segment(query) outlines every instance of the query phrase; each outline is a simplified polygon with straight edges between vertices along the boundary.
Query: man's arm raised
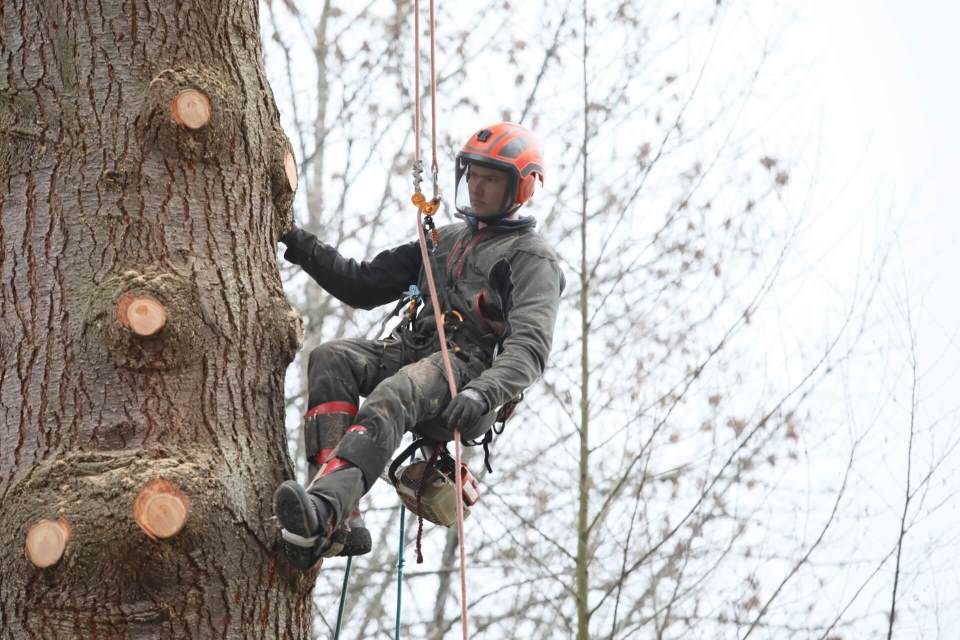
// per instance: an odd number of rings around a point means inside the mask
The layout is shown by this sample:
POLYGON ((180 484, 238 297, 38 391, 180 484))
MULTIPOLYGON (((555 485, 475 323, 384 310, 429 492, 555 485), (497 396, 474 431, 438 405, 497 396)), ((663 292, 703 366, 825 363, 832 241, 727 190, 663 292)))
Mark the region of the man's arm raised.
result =
POLYGON ((333 247, 319 240, 314 234, 295 226, 280 239, 287 247, 284 256, 286 260, 303 268, 321 287, 341 301, 353 307, 369 309, 397 300, 409 285, 417 282, 422 261, 420 251, 415 241, 382 252, 371 260, 359 262, 343 256, 333 247))

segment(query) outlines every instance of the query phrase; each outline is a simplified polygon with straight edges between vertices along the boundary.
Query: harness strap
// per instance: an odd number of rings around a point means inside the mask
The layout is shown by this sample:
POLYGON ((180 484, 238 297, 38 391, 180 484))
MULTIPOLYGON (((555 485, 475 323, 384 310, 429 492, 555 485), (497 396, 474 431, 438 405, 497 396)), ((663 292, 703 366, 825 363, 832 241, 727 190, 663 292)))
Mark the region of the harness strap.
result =
POLYGON ((293 545, 305 548, 314 548, 321 537, 319 536, 304 537, 289 531, 285 529, 281 529, 281 536, 283 540, 293 545))
POLYGON ((510 400, 501 407, 498 412, 493 425, 484 434, 483 438, 479 440, 465 441, 466 446, 482 446, 484 453, 484 465, 488 473, 494 473, 490 461, 490 445, 492 444, 494 437, 501 434, 505 428, 507 421, 511 419, 514 414, 517 407, 524 398, 524 394, 521 391, 520 395, 510 400), (500 425, 498 429, 497 424, 500 425))

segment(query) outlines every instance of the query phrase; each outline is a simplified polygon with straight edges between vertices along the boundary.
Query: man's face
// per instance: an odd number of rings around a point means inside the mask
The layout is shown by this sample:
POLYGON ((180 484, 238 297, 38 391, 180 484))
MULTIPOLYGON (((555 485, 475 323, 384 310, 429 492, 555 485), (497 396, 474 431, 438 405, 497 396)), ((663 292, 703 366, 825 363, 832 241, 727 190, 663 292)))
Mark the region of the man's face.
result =
POLYGON ((500 214, 505 207, 505 199, 510 180, 506 171, 472 164, 468 168, 468 187, 471 207, 473 212, 477 217, 492 216, 500 214))

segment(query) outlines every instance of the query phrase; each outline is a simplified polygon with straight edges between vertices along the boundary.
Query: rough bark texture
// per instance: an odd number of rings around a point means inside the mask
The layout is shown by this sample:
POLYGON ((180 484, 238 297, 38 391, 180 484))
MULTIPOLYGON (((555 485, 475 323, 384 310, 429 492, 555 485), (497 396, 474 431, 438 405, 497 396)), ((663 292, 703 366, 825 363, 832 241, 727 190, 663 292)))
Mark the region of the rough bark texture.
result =
POLYGON ((0 391, 0 634, 4 638, 307 638, 312 577, 293 573, 277 553, 270 503, 273 487, 292 473, 283 435, 283 375, 301 339, 301 328, 282 291, 275 255, 276 239, 289 224, 293 194, 283 166, 289 147, 262 69, 256 1, 103 0, 99 2, 0 0, 0 391), (152 539, 135 523, 131 509, 140 490, 157 478, 173 484, 190 499, 186 528, 167 540, 152 539), (47 569, 36 568, 24 554, 26 534, 36 522, 66 519, 73 531, 61 560, 47 569), (117 320, 117 304, 131 296, 152 298, 164 306, 165 324, 154 336, 139 336, 117 320), (206 125, 193 130, 175 122, 169 104, 186 88, 208 96, 212 115, 206 125))

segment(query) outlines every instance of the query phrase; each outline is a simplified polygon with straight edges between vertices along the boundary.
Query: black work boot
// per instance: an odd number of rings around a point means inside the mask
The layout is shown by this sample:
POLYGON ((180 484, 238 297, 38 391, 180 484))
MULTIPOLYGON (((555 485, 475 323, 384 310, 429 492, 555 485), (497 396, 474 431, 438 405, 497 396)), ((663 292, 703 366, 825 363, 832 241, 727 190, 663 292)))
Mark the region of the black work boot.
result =
POLYGON ((363 555, 370 552, 372 548, 372 539, 369 531, 365 526, 359 511, 354 509, 345 521, 337 527, 331 536, 327 546, 322 553, 323 557, 338 557, 363 555))
POLYGON ((337 555, 344 556, 355 556, 367 554, 372 550, 372 540, 370 532, 366 527, 361 514, 359 510, 353 510, 345 524, 348 529, 342 549, 337 555))
POLYGON ((299 569, 306 571, 321 561, 325 550, 329 545, 330 533, 334 530, 333 511, 327 501, 311 493, 295 481, 289 480, 282 483, 276 490, 273 497, 274 512, 282 529, 283 549, 291 565, 299 569))
MULTIPOLYGON (((307 457, 308 484, 315 478, 322 465, 331 457, 333 450, 351 424, 357 410, 355 406, 345 402, 334 401, 318 404, 308 411, 305 422, 305 441, 307 457)), ((330 548, 324 555, 329 556, 355 556, 370 553, 372 546, 372 539, 359 510, 353 510, 345 520, 332 535, 330 548)))

